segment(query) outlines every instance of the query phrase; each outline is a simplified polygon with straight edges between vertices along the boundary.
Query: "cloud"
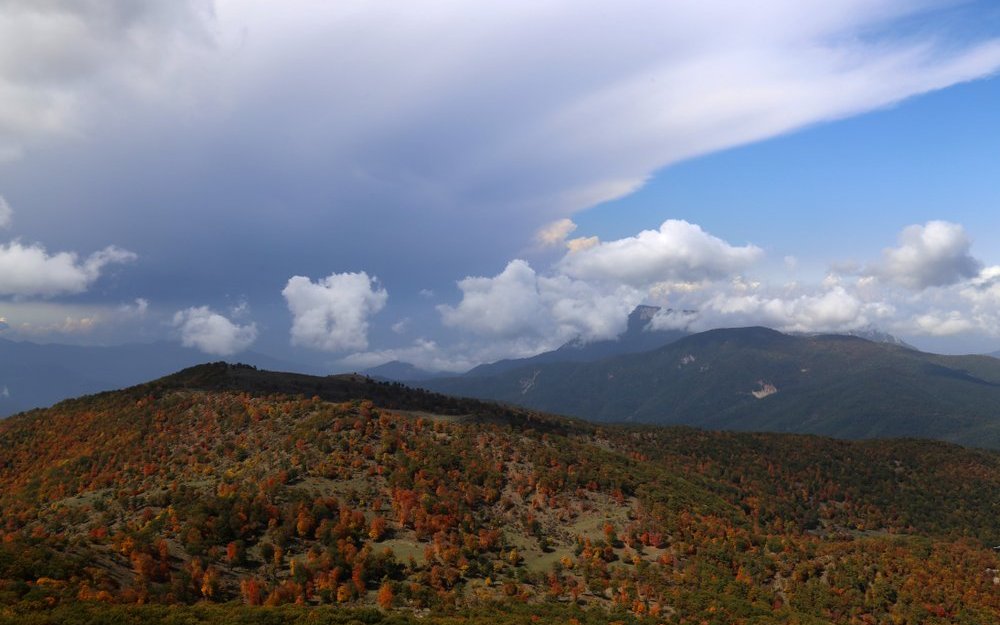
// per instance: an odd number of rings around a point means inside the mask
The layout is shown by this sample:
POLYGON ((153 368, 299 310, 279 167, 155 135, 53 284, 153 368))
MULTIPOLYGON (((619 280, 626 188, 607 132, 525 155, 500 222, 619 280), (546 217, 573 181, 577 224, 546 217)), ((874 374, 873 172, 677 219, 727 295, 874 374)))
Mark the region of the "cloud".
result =
POLYGON ((748 325, 763 325, 787 332, 843 332, 869 326, 888 318, 894 309, 883 302, 867 302, 843 286, 838 285, 830 288, 809 289, 805 292, 774 293, 760 287, 747 291, 722 291, 712 294, 699 308, 689 328, 699 330, 717 327, 728 327, 748 325))
POLYGON ((628 313, 643 298, 641 293, 624 285, 603 288, 563 275, 539 276, 526 261, 517 259, 510 262, 502 272, 493 277, 468 277, 456 283, 463 296, 456 306, 442 305, 437 308, 445 325, 492 339, 511 340, 531 337, 545 347, 552 348, 575 337, 590 340, 612 338, 624 330, 628 313))
POLYGON ((0 331, 7 330, 10 326, 5 317, 0 316, 0 331))
MULTIPOLYGON (((470 276, 456 282, 462 297, 457 304, 437 306, 443 325, 459 331, 459 340, 448 343, 419 339, 407 346, 353 353, 342 361, 350 366, 369 366, 399 359, 430 370, 463 371, 483 362, 528 356, 557 347, 572 339, 588 341, 613 338, 624 330, 628 313, 640 302, 664 306, 651 322, 654 329, 700 331, 714 328, 760 325, 795 333, 845 333, 870 327, 915 336, 950 336, 977 331, 1000 337, 1000 266, 985 268, 975 276, 937 289, 919 290, 884 288, 879 279, 855 269, 843 274, 833 271, 814 283, 775 283, 746 273, 764 253, 752 244, 737 248, 690 223, 667 221, 662 229, 600 244, 598 259, 581 265, 572 264, 580 253, 569 250, 545 272, 536 271, 526 260, 514 259, 495 276, 470 276)), ((923 258, 961 258, 967 245, 940 245, 939 241, 962 241, 962 227, 951 225, 941 233, 933 226, 904 232, 903 245, 927 250, 923 258), (959 251, 951 254, 936 253, 941 248, 959 251)), ((798 263, 783 256, 784 271, 795 271, 798 263)), ((910 263, 926 270, 927 262, 910 263)))
POLYGON ((120 90, 139 95, 165 95, 170 93, 166 78, 185 47, 199 40, 207 41, 206 21, 213 5, 207 0, 182 0, 164 3, 148 0, 129 2, 100 2, 11 0, 4 3, 0 19, 0 161, 17 158, 23 154, 23 145, 46 136, 66 136, 76 133, 85 125, 86 117, 101 100, 120 90))
POLYGON ((968 332, 977 329, 977 324, 966 316, 959 310, 945 312, 935 311, 917 315, 909 323, 910 329, 913 333, 934 336, 949 336, 968 332))
POLYGON ((125 317, 142 318, 146 316, 149 308, 149 301, 144 298, 136 298, 132 304, 123 304, 118 308, 118 312, 125 317))
POLYGON ((493 277, 467 277, 457 282, 463 298, 456 307, 441 304, 438 308, 445 325, 489 336, 513 336, 534 330, 545 315, 542 305, 535 272, 526 261, 517 259, 510 262, 501 273, 493 277))
POLYGON ((329 351, 360 350, 367 348, 368 318, 382 309, 388 298, 387 290, 378 287, 377 278, 370 278, 366 272, 352 273, 335 273, 317 282, 313 282, 307 277, 295 276, 290 279, 282 292, 293 318, 291 333, 291 344, 329 351))
POLYGON ((3 196, 0 196, 0 229, 4 229, 9 227, 11 223, 13 215, 13 210, 3 196))
POLYGON ((20 297, 40 296, 44 297, 85 292, 97 280, 107 265, 129 262, 137 258, 136 254, 114 246, 110 246, 91 255, 81 262, 75 253, 61 252, 51 255, 40 245, 24 245, 15 240, 7 244, 0 244, 0 295, 20 297))
POLYGON ((923 225, 912 225, 905 228, 899 236, 899 246, 884 250, 882 263, 869 270, 870 274, 912 290, 918 290, 955 284, 978 275, 982 264, 970 255, 971 242, 961 225, 943 221, 930 221, 923 225))
POLYGON ((571 219, 563 218, 547 224, 536 233, 536 240, 544 246, 552 247, 566 244, 568 235, 577 229, 577 225, 571 219))
POLYGON ((565 245, 570 252, 577 252, 586 250, 598 246, 600 243, 599 237, 595 236, 589 237, 581 237, 568 240, 565 245))
POLYGON ((656 230, 644 230, 635 236, 597 244, 565 256, 559 263, 558 270, 568 276, 586 280, 605 281, 640 286, 671 280, 694 281, 717 279, 745 269, 763 255, 762 250, 752 245, 736 247, 703 231, 699 226, 680 220, 667 220, 656 230))
MULTIPOLYGON (((26 74, 46 76, 12 117, 21 129, 75 126, 74 117, 100 117, 88 124, 97 140, 126 123, 148 122, 133 146, 116 139, 108 151, 155 169, 157 153, 168 163, 196 153, 197 184, 200 197, 232 196, 231 175, 242 173, 247 199, 284 195, 272 186, 279 180, 303 195, 303 205, 337 207, 323 212, 304 209, 307 234, 346 230, 339 242, 359 246, 356 223, 396 244, 408 228, 421 230, 406 250, 417 263, 430 238, 462 251, 488 245, 508 250, 545 224, 634 191, 661 168, 698 156, 891 105, 912 96, 992 74, 1000 67, 1000 41, 949 30, 950 20, 925 21, 919 34, 904 28, 914 20, 948 10, 951 0, 839 0, 821 8, 790 0, 672 2, 642 1, 615 9, 613 24, 601 4, 515 1, 489 5, 414 1, 390 9, 378 3, 336 2, 218 3, 192 2, 140 2, 132 11, 99 8, 100 3, 60 3, 43 15, 23 1, 9 15, 9 66, 0 72, 9 84, 28 85, 26 74), (166 85, 146 108, 119 106, 129 96, 88 86, 96 73, 166 85), (418 222, 399 218, 396 231, 370 216, 394 218, 400 205, 421 216, 418 222), (203 53, 184 52, 187 41, 212 36, 203 53), (177 100, 195 103, 171 116, 158 109, 177 100), (49 34, 48 21, 76 24, 70 33, 49 34), (182 90, 164 77, 184 76, 182 90)), ((243 199, 212 203, 212 213, 244 217, 247 206, 243 199)), ((270 236, 273 223, 263 219, 254 235, 270 236)))
POLYGON ((246 350, 257 340, 257 329, 254 323, 243 325, 236 324, 226 317, 213 311, 208 306, 200 306, 176 312, 173 318, 173 326, 179 330, 182 344, 186 347, 192 347, 208 354, 227 356, 246 350))

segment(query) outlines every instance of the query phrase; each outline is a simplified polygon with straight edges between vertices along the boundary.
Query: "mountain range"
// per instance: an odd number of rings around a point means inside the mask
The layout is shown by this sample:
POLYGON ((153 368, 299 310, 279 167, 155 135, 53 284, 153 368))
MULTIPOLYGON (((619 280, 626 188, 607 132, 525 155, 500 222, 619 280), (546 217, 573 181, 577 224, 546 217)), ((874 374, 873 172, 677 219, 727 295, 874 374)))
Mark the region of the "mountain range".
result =
POLYGON ((813 433, 849 438, 912 436, 945 440, 1000 449, 1000 360, 986 356, 946 356, 923 353, 903 346, 841 335, 789 336, 763 327, 714 330, 685 337, 658 349, 588 362, 535 363, 484 377, 464 376, 424 381, 420 385, 440 392, 497 400, 598 421, 626 421, 661 424, 681 424, 716 429, 813 433))
MULTIPOLYGON (((689 428, 593 424, 516 407, 452 397, 354 375, 316 377, 213 362, 130 388, 83 397, 0 420, 0 623, 310 623, 410 625, 602 624, 723 623, 838 625, 894 622, 933 625, 1000 622, 999 556, 990 546, 1000 543, 1000 453, 923 440, 843 441, 812 436, 701 431, 689 428)), ((724 334, 685 338, 688 348, 727 340, 724 334)), ((772 332, 751 330, 757 341, 796 341, 772 332)), ((838 339, 840 345, 860 344, 860 339, 838 339)))

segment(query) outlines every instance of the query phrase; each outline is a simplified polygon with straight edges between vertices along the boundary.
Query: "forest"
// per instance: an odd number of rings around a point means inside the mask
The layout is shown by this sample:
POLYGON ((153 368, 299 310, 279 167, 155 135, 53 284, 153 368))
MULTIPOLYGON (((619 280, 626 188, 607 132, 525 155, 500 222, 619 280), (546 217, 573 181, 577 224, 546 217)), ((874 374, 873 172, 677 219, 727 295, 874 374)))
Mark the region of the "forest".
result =
POLYGON ((505 406, 450 398, 363 379, 339 380, 336 398, 268 373, 219 363, 194 369, 154 383, 70 401, 0 421, 0 623, 202 623, 480 623, 813 623, 980 624, 1000 621, 1000 499, 1000 454, 923 440, 840 441, 816 436, 714 432, 674 427, 595 425, 505 406), (258 393, 247 380, 266 379, 258 393))

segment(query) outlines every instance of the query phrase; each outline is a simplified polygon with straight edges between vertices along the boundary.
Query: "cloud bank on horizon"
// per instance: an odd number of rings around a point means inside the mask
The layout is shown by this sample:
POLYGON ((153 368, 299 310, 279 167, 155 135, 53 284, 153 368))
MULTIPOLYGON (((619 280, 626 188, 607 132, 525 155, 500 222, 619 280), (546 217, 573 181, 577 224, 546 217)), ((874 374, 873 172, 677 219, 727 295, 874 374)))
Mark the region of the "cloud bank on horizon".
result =
POLYGON ((681 329, 694 332, 719 327, 763 325, 787 332, 844 332, 878 326, 905 335, 945 336, 974 331, 995 336, 1000 330, 1000 266, 985 266, 970 254, 971 241, 962 225, 941 221, 904 227, 897 246, 884 248, 882 258, 860 270, 834 265, 821 283, 767 282, 749 278, 763 251, 751 245, 735 247, 686 222, 668 220, 656 231, 644 231, 633 237, 602 243, 579 252, 566 240, 566 254, 541 275, 522 259, 513 260, 494 277, 467 277, 457 282, 463 297, 457 306, 438 306, 444 324, 461 330, 464 336, 477 335, 491 340, 473 346, 459 343, 457 353, 421 338, 406 348, 350 354, 344 362, 366 367, 392 360, 403 360, 432 369, 463 370, 482 362, 512 356, 527 356, 575 339, 591 340, 612 339, 624 331, 629 311, 642 302, 663 306, 650 322, 653 329, 681 329), (615 268, 609 280, 605 267, 615 268), (595 268, 588 276, 583 269, 595 268))
POLYGON ((689 3, 641 2, 609 9, 600 3, 391 3, 369 2, 251 4, 240 0, 148 1, 130 3, 8 2, 0 8, 0 226, 0 312, 8 320, 5 335, 68 337, 80 331, 112 339, 123 317, 210 354, 231 355, 269 337, 358 366, 399 357, 435 369, 462 369, 486 360, 535 353, 574 338, 597 339, 616 336, 634 304, 651 302, 698 310, 697 319, 658 318, 656 324, 723 325, 761 323, 788 330, 840 330, 875 324, 913 335, 1000 334, 1000 259, 977 259, 964 226, 945 220, 900 222, 899 243, 862 263, 850 258, 825 259, 830 275, 810 283, 764 274, 770 251, 753 243, 754 231, 731 243, 690 221, 668 218, 631 236, 580 235, 573 214, 638 190, 660 169, 689 159, 898 104, 905 99, 993 75, 1000 67, 1000 36, 953 28, 965 3, 930 0, 764 1, 744 6, 718 0, 689 3), (253 300, 256 320, 227 317, 220 294, 253 300), (458 301, 415 294, 455 283, 458 301), (146 302, 141 315, 124 312, 136 298, 146 302), (62 172, 63 191, 48 184, 52 172, 62 172), (101 250, 84 257, 52 249, 101 250), (64 302, 66 324, 53 311, 64 302))

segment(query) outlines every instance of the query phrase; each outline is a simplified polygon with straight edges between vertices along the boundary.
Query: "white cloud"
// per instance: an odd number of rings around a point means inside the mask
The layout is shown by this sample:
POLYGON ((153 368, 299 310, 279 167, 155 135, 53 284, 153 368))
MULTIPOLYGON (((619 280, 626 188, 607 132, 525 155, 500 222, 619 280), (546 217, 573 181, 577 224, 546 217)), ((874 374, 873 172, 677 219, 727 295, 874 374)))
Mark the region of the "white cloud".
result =
POLYGON ((568 276, 589 281, 604 281, 627 284, 639 287, 662 281, 696 281, 721 278, 745 269, 763 255, 762 250, 752 245, 736 247, 703 231, 699 226, 680 220, 667 220, 656 230, 644 230, 635 236, 597 244, 565 256, 558 265, 558 270, 568 276))
POLYGON ((9 227, 11 223, 13 215, 13 210, 3 196, 0 196, 0 229, 4 229, 9 227))
POLYGON ((971 242, 961 225, 943 221, 930 221, 923 225, 912 225, 905 228, 899 236, 899 246, 884 250, 882 263, 870 270, 871 274, 913 290, 951 285, 977 276, 981 265, 970 253, 971 242))
POLYGON ((518 259, 510 262, 501 273, 493 277, 468 277, 457 282, 463 297, 457 306, 440 305, 438 309, 445 325, 493 339, 509 340, 532 337, 547 349, 575 338, 590 340, 612 338, 624 330, 628 313, 643 297, 639 291, 623 285, 599 288, 589 283, 562 275, 542 276, 537 274, 526 261, 518 259))
POLYGON ((445 325, 489 336, 513 336, 533 331, 545 315, 538 290, 537 275, 527 262, 519 259, 510 262, 502 272, 494 277, 467 277, 457 282, 462 294, 462 301, 455 307, 443 305, 437 307, 445 325))
POLYGON ((48 297, 65 294, 74 294, 86 291, 108 265, 129 262, 138 258, 134 253, 112 246, 96 252, 80 262, 74 252, 60 252, 50 256, 41 245, 24 245, 17 241, 0 245, 0 295, 23 297, 39 296, 48 297))
POLYGON ((577 229, 577 225, 571 219, 563 218, 547 224, 536 233, 536 240, 544 246, 560 246, 567 243, 567 236, 577 229))
POLYGON ((960 311, 954 310, 945 312, 935 311, 917 315, 909 322, 909 328, 913 333, 934 336, 949 336, 968 332, 977 329, 977 324, 966 316, 960 311))
POLYGON ((394 333, 398 334, 402 334, 406 332, 411 324, 411 319, 407 317, 400 320, 391 325, 391 329, 394 333))
POLYGON ((291 344, 329 351, 362 350, 367 347, 368 318, 382 309, 388 298, 386 290, 378 287, 377 278, 371 278, 364 272, 352 273, 335 273, 315 283, 303 276, 295 276, 290 279, 282 292, 293 318, 291 333, 291 344))
POLYGON ((841 285, 827 289, 811 290, 807 292, 775 293, 762 290, 717 292, 700 306, 697 315, 690 328, 700 330, 715 327, 727 327, 747 325, 763 325, 787 332, 843 332, 871 325, 887 317, 893 309, 882 302, 866 302, 841 285))
POLYGON ((173 316, 173 324, 179 331, 182 344, 186 347, 196 348, 205 353, 222 356, 228 356, 245 350, 253 344, 257 337, 257 329, 254 323, 243 325, 236 324, 226 317, 213 311, 207 305, 179 311, 173 316))

